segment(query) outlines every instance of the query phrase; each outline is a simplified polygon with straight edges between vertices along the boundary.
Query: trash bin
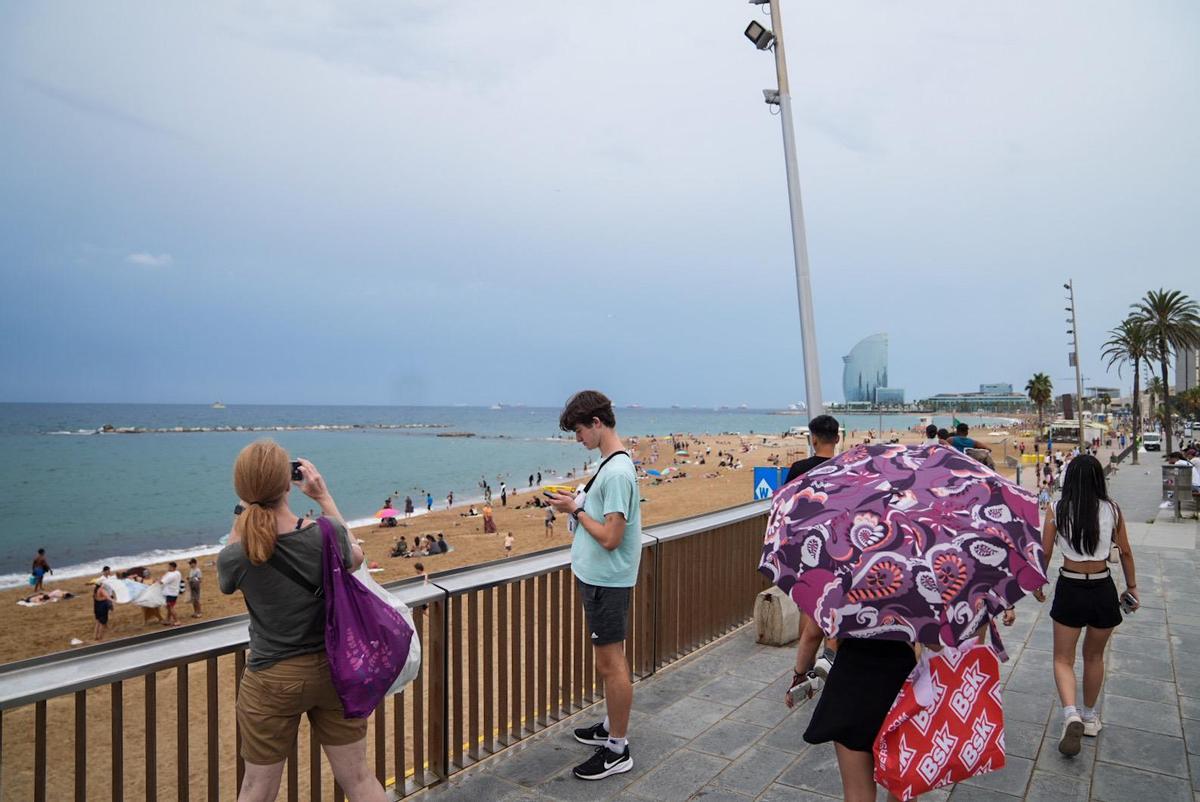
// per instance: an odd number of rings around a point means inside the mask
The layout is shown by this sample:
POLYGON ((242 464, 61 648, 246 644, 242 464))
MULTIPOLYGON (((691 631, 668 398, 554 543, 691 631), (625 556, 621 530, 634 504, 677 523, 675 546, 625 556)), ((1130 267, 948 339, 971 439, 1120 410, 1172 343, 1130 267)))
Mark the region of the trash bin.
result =
POLYGON ((1172 507, 1176 518, 1182 518, 1184 513, 1195 513, 1197 509, 1195 497, 1191 491, 1192 465, 1163 465, 1162 470, 1162 500, 1172 502, 1172 507))

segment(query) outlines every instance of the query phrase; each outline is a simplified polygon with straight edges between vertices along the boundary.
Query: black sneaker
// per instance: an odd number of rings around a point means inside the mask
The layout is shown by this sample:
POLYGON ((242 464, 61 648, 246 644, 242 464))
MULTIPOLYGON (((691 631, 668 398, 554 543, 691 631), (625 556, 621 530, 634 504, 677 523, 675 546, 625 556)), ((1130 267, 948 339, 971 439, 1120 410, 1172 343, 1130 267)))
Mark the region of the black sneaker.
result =
POLYGON ((574 737, 580 743, 592 746, 602 746, 606 745, 609 734, 605 728, 603 722, 600 722, 588 728, 578 728, 574 730, 574 737))
POLYGON ((627 745, 623 753, 619 754, 612 751, 605 746, 596 747, 593 756, 573 770, 574 776, 583 780, 599 780, 612 775, 630 771, 633 767, 633 762, 627 745))

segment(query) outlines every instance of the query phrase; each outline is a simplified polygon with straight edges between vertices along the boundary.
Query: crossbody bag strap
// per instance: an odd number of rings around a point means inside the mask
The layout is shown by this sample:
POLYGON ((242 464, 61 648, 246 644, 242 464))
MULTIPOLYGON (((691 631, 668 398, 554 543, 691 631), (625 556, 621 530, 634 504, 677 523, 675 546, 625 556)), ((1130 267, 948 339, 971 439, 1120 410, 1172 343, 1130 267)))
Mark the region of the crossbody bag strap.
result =
POLYGON ((583 492, 586 494, 598 477, 601 471, 610 460, 619 455, 624 455, 629 456, 627 452, 622 449, 611 454, 602 461, 600 465, 585 486, 583 492))
POLYGON ((324 596, 323 587, 308 580, 294 568, 283 560, 277 547, 267 562, 271 567, 291 580, 315 597, 320 598, 324 596))

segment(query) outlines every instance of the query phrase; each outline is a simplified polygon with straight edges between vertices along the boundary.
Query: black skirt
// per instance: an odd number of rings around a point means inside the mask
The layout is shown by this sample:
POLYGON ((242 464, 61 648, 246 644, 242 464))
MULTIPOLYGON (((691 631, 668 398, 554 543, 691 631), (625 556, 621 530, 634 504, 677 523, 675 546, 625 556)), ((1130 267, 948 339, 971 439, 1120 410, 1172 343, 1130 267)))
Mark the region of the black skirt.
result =
POLYGON ((1084 580, 1068 578, 1060 575, 1057 581, 1050 614, 1052 620, 1071 628, 1092 627, 1102 629, 1113 628, 1123 622, 1116 585, 1111 576, 1098 580, 1084 580))
POLYGON ((840 643, 837 655, 804 736, 805 741, 815 744, 833 741, 853 750, 871 752, 877 735, 895 699, 916 663, 912 645, 898 641, 863 639, 844 639, 840 643))

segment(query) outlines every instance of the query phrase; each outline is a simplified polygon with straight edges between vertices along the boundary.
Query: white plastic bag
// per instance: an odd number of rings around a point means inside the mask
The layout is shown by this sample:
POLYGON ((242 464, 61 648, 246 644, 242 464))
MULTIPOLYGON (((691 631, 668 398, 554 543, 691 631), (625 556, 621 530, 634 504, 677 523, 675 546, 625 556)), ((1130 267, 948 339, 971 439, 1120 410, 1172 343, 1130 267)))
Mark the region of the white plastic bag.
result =
POLYGON ((408 654, 405 664, 399 675, 388 690, 387 695, 392 695, 400 692, 415 679, 421 669, 421 644, 415 627, 411 609, 404 602, 377 583, 368 571, 366 559, 352 575, 376 596, 398 611, 413 631, 408 654))

